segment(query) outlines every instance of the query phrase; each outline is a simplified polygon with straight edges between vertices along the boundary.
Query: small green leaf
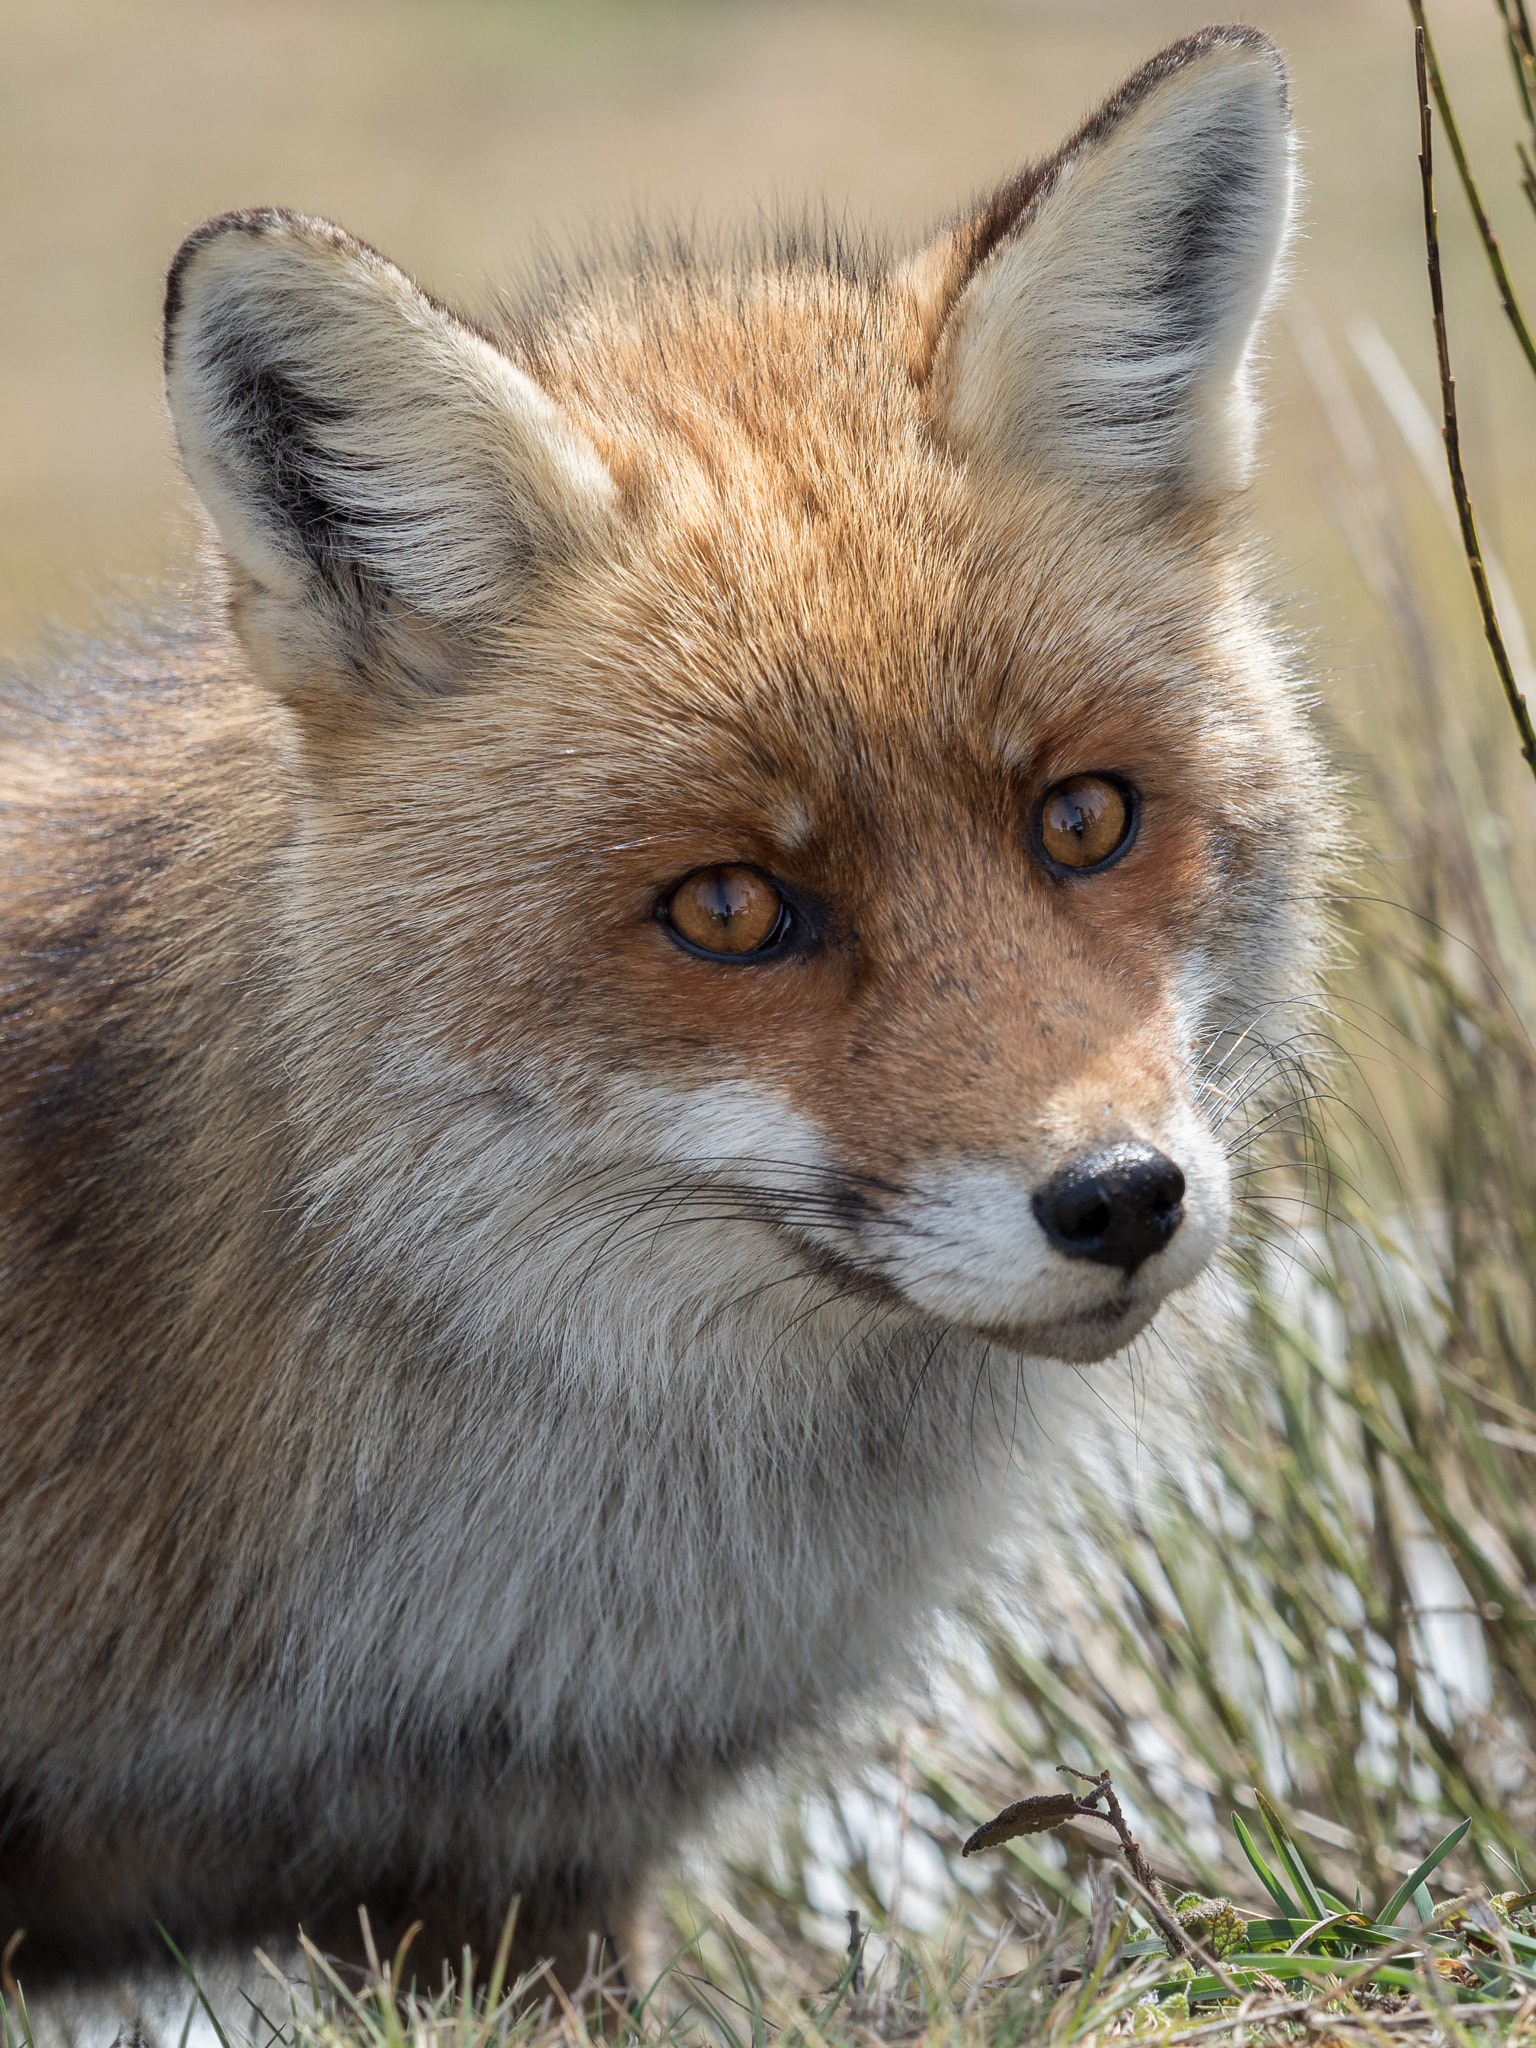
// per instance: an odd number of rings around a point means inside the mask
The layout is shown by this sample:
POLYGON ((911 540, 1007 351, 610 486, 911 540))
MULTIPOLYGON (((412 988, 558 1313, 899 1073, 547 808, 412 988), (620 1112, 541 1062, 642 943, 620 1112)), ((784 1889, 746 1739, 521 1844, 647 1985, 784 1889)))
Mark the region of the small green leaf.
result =
POLYGON ((1262 1791, 1255 1788, 1255 1796, 1269 1836, 1280 1861, 1314 1920, 1327 1917, 1330 1909, 1323 1901, 1278 1810, 1262 1791))
POLYGON ((1247 1945, 1248 1926, 1226 1898, 1206 1898, 1196 1893, 1187 1893, 1175 1902, 1174 1913, 1186 1935, 1195 1943, 1219 1960, 1226 1955, 1247 1945))
POLYGON ((1301 1927, 1309 1924, 1292 1898, 1288 1895, 1259 1852, 1240 1816, 1234 1812, 1232 1820, 1239 1842, 1261 1882, 1287 1918, 1298 1922, 1301 1927))
MULTIPOLYGON (((1408 1901, 1424 1888, 1424 1881, 1463 1839, 1472 1824, 1469 1816, 1444 1837, 1405 1880, 1376 1918, 1381 1923, 1392 1924, 1408 1901)), ((1433 1908, 1428 1902, 1428 1894, 1424 1891, 1425 1905, 1419 1908, 1422 1919, 1427 1921, 1432 1915, 1433 1908)))

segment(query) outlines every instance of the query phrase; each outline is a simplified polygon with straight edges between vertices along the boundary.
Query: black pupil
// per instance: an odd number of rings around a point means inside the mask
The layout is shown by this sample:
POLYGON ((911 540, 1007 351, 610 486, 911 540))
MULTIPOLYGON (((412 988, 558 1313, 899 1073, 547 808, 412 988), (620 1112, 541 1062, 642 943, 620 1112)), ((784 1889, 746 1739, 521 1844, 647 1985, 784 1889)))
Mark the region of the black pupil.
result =
POLYGON ((738 904, 734 899, 732 888, 724 877, 716 877, 709 885, 710 898, 707 907, 711 920, 721 928, 722 932, 728 932, 733 921, 744 913, 746 906, 738 904))

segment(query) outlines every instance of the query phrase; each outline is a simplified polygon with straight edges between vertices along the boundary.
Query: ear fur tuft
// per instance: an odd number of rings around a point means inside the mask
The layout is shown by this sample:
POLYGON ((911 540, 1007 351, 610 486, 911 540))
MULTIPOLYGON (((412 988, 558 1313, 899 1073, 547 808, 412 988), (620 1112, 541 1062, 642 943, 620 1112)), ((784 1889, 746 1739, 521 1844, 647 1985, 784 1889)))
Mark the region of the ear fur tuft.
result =
POLYGON ((1246 371, 1254 331, 1279 263, 1291 216, 1295 178, 1287 83, 1278 50, 1260 30, 1239 26, 1210 28, 1168 48, 1134 75, 1053 158, 1021 174, 908 267, 920 331, 914 369, 930 381, 934 419, 958 451, 1011 468, 1025 467, 1119 494, 1217 501, 1244 482, 1251 459, 1252 425, 1246 371))
POLYGON ((486 339, 439 305, 375 251, 330 223, 281 210, 222 215, 199 228, 180 249, 167 278, 164 338, 167 397, 186 469, 213 520, 246 602, 236 610, 279 689, 303 693, 306 673, 342 668, 354 674, 381 633, 422 650, 438 628, 461 650, 516 616, 536 580, 605 532, 614 488, 596 453, 531 379, 486 339))

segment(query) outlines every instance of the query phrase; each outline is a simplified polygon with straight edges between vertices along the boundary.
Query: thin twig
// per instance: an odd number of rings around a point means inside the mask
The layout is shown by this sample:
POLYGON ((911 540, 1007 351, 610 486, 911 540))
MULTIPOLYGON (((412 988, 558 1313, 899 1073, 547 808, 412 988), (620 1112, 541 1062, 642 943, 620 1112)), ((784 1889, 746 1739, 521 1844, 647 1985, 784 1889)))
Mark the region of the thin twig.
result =
POLYGON ((1506 41, 1515 75, 1517 89, 1526 121, 1536 141, 1536 50, 1532 44, 1531 31, 1523 0, 1495 0, 1505 27, 1506 41))
POLYGON ((1180 2044, 1208 2038, 1239 2028, 1286 2024, 1305 2020, 1311 2008, 1309 2002, 1292 1999, 1252 2009, 1241 2009, 1180 2033, 1178 2037, 1180 2044))
POLYGON ((1416 43, 1422 51, 1420 89, 1423 98, 1423 70, 1427 68, 1429 83, 1445 129, 1447 141, 1494 278, 1502 307, 1532 371, 1536 375, 1536 346, 1518 303, 1504 261, 1501 247, 1484 207, 1465 152, 1428 31, 1422 0, 1407 0, 1416 28, 1416 43))
MULTIPOLYGON (((1299 2022, 1326 2035, 1355 2033, 1379 2039, 1383 2031, 1439 2029, 1439 2017, 1417 2002, 1402 2012, 1337 2012, 1320 2010, 1316 2001, 1290 2000, 1235 2011, 1177 2034, 1179 2045, 1211 2037, 1240 2028, 1294 2024, 1299 2022)), ((1460 2010, 1484 2019, 1520 2013, 1525 2001, 1508 2001, 1470 2004, 1460 2010)))
MULTIPOLYGON (((1442 401, 1443 433, 1449 474, 1462 540, 1487 639, 1521 742, 1521 752, 1536 777, 1536 729, 1514 675, 1494 606, 1461 457, 1454 382, 1451 370, 1440 261, 1437 216, 1434 201, 1432 155, 1432 129, 1426 32, 1420 19, 1414 33, 1420 120, 1420 159, 1426 252, 1442 401)), ((1417 0, 1409 1, 1421 17, 1417 0)))
POLYGON ((857 1908, 847 1909, 845 1916, 849 1926, 849 1937, 846 1952, 853 1965, 850 1980, 851 1997, 856 2002, 862 1998, 866 1987, 866 1976, 863 1963, 864 1937, 860 1922, 860 1913, 857 1908))
MULTIPOLYGON (((1172 1912, 1162 1886, 1130 1830, 1113 1785, 1108 1769, 1088 1781, 1096 1788, 1080 1803, 1087 1816, 1107 1819, 1119 1839, 1130 1878, 1156 1924, 1173 1961, 1194 1961, 1211 1969, 1234 1993, 1237 1988, 1216 1958, 1210 1954, 1189 1934, 1172 1912), (1104 1813, 1098 1814, 1096 1801, 1104 1801, 1104 1813)), ((1083 1779, 1087 1775, 1060 1765, 1058 1769, 1083 1779)))
POLYGON ((1196 1945, 1171 1912, 1160 1884, 1138 1843, 1131 1833, 1112 1783, 1110 1774, 1106 1769, 1097 1780, 1098 1796, 1104 1800, 1107 1818, 1118 1836, 1130 1873, 1143 1893, 1165 1939, 1173 1944, 1177 1957, 1188 1958, 1197 1954, 1196 1945))
POLYGON ((968 2018, 975 2010, 992 1971, 1011 1935, 1018 1931, 1016 1923, 1010 1915, 1004 1920, 971 1985, 961 2009, 961 2018, 968 2018))
POLYGON ((25 1938, 26 1932, 25 1927, 18 1927, 10 1935, 0 1953, 0 1987, 13 1998, 19 1997, 19 1989, 11 1967, 15 1956, 25 1938))
POLYGON ((1536 208, 1536 127, 1536 51, 1525 0, 1495 0, 1505 27, 1506 40, 1523 113, 1530 137, 1530 145, 1517 141, 1516 149, 1522 172, 1521 185, 1529 202, 1536 208))

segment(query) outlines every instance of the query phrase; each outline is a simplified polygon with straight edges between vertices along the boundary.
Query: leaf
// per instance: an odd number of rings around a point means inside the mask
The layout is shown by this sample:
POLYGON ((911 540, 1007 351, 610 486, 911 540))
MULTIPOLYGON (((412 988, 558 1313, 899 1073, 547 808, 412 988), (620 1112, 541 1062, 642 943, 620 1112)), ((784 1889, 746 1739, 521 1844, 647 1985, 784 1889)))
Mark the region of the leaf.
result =
MULTIPOLYGON (((1386 1905, 1376 1917, 1378 1922, 1391 1925, 1411 1898, 1423 1888, 1425 1880, 1463 1839, 1471 1825, 1470 1816, 1445 1836, 1403 1882, 1386 1905)), ((1433 1906, 1427 1904, 1429 1895, 1425 1892, 1426 1907, 1420 1907, 1421 1918, 1426 1921, 1432 1916, 1433 1906)))
POLYGON ((1190 1999, 1231 1996, 1231 1981, 1244 1990, 1254 1988, 1253 1977, 1258 1974, 1282 1981, 1315 1982, 1323 1971, 1336 1976, 1337 1964, 1326 1959, 1277 1955, 1267 1952, 1240 1951, 1229 1954, 1222 1961, 1229 1983, 1209 1973, 1197 1973, 1187 1987, 1190 1999))
POLYGON ((1281 1950, 1288 1949, 1293 1941, 1305 1932, 1310 1922, 1288 1918, 1253 1919, 1246 1923, 1247 1947, 1254 1952, 1275 1948, 1281 1950))
POLYGON ((1050 1793, 1030 1797, 1009 1806, 972 1833, 962 1846, 962 1855, 967 1856, 976 1851, 994 1847, 1018 1836, 1050 1830, 1082 1814, 1084 1803, 1073 1793, 1050 1793))
POLYGON ((1175 1903, 1175 1916, 1187 1936, 1219 1961, 1224 1956, 1247 1946, 1248 1926, 1226 1898, 1204 1898, 1192 1894, 1175 1903))
POLYGON ((1301 1928, 1310 1923, 1281 1885, 1259 1852, 1240 1816, 1234 1812, 1232 1816, 1233 1826, 1242 1847, 1261 1882, 1287 1919, 1296 1921, 1301 1928))
POLYGON ((1296 1886, 1304 1904, 1311 1909, 1311 1918, 1316 1920, 1328 1917, 1330 1910, 1321 1897, 1279 1812, 1262 1791, 1255 1787, 1255 1796, 1269 1836, 1287 1874, 1296 1886))

